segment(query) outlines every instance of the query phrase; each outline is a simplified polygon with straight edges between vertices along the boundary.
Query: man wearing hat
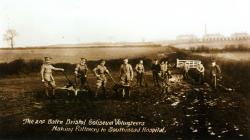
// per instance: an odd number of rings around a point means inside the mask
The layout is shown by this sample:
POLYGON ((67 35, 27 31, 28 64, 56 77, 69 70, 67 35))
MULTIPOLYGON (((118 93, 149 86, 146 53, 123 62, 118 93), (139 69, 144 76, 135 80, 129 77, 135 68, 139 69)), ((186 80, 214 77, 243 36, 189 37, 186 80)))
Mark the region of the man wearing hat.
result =
POLYGON ((199 76, 199 84, 203 84, 204 78, 204 73, 205 75, 204 71, 205 73, 205 69, 202 63, 199 63, 197 69, 199 73, 198 72, 199 76))
POLYGON ((48 57, 44 57, 44 62, 41 67, 41 72, 40 70, 41 74, 42 82, 44 83, 45 89, 45 93, 48 97, 49 95, 48 96, 49 89, 49 85, 52 89, 52 93, 54 97, 55 94, 55 88, 56 86, 55 81, 53 77, 52 72, 53 70, 58 71, 64 71, 64 69, 62 68, 57 68, 53 66, 50 63, 50 59, 52 59, 48 57))
POLYGON ((128 63, 128 59, 127 58, 123 60, 123 64, 120 67, 120 82, 123 87, 124 87, 123 92, 123 96, 124 98, 125 94, 129 94, 127 95, 130 96, 130 89, 131 83, 133 79, 133 71, 132 66, 128 63))
POLYGON ((111 76, 108 70, 105 65, 106 61, 105 63, 105 60, 101 60, 101 63, 94 68, 93 71, 97 79, 96 85, 97 87, 95 95, 96 98, 101 87, 102 88, 102 92, 105 96, 106 91, 106 87, 107 79, 105 75, 106 74, 110 75, 111 76))
POLYGON ((162 61, 160 65, 160 73, 162 78, 165 79, 167 77, 168 65, 168 61, 164 61, 166 62, 162 61))
POLYGON ((185 80, 189 80, 190 79, 189 74, 189 70, 190 68, 187 62, 185 62, 183 66, 183 77, 185 80))
POLYGON ((138 64, 137 64, 135 68, 137 75, 136 74, 137 81, 137 85, 141 85, 139 86, 142 87, 142 83, 144 74, 144 71, 143 60, 140 60, 138 64))
POLYGON ((216 64, 215 60, 213 60, 212 63, 210 71, 210 74, 211 82, 214 88, 218 87, 217 86, 217 79, 221 73, 221 71, 220 67, 216 64))
POLYGON ((159 86, 159 76, 161 69, 159 62, 156 58, 153 63, 151 68, 153 77, 154 86, 159 86))
POLYGON ((85 58, 81 58, 81 60, 79 64, 77 64, 74 72, 75 74, 75 75, 76 84, 79 78, 80 81, 80 89, 83 88, 87 81, 87 76, 88 68, 86 64, 86 60, 87 61, 85 58))

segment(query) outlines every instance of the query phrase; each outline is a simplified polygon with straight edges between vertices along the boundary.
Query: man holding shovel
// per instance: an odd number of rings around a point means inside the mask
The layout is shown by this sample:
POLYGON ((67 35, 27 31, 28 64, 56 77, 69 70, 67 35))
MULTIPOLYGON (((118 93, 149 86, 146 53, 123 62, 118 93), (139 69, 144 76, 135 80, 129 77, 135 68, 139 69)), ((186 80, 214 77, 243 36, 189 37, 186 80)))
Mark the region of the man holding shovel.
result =
POLYGON ((113 80, 111 75, 110 74, 109 70, 106 68, 105 63, 106 63, 105 60, 101 60, 101 63, 94 68, 93 71, 97 79, 96 84, 97 88, 95 93, 95 97, 99 96, 98 95, 99 90, 102 89, 102 94, 104 94, 105 96, 106 92, 106 87, 107 79, 105 75, 106 74, 108 74, 111 78, 113 80))
POLYGON ((74 71, 75 75, 75 80, 77 84, 78 78, 80 81, 80 89, 83 89, 87 82, 87 76, 88 68, 86 64, 86 60, 85 58, 81 58, 81 59, 80 63, 76 65, 75 72, 74 71))
POLYGON ((217 82, 218 78, 220 78, 219 74, 220 75, 221 74, 221 70, 219 66, 217 65, 215 61, 212 61, 212 65, 210 71, 211 84, 214 86, 212 87, 216 89, 217 87, 217 82))

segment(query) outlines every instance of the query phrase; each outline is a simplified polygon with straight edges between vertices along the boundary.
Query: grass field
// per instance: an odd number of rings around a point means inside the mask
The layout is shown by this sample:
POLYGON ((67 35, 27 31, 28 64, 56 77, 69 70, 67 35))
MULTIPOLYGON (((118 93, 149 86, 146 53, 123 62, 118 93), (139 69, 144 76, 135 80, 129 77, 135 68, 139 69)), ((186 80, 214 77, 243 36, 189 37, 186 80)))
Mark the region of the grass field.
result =
POLYGON ((78 63, 80 58, 83 57, 87 58, 88 60, 113 59, 127 58, 146 57, 150 58, 152 57, 156 57, 157 54, 163 52, 168 52, 172 50, 172 49, 168 47, 158 46, 149 46, 141 47, 143 46, 135 47, 137 46, 133 47, 103 47, 87 48, 81 47, 83 48, 34 48, 28 49, 30 48, 16 49, 0 49, 0 63, 9 62, 13 61, 17 59, 31 60, 34 59, 42 59, 46 56, 52 57, 53 59, 53 63, 78 63))
POLYGON ((200 55, 206 57, 218 57, 216 58, 232 61, 230 60, 237 61, 249 61, 250 59, 250 52, 224 52, 222 53, 193 53, 196 55, 200 55))

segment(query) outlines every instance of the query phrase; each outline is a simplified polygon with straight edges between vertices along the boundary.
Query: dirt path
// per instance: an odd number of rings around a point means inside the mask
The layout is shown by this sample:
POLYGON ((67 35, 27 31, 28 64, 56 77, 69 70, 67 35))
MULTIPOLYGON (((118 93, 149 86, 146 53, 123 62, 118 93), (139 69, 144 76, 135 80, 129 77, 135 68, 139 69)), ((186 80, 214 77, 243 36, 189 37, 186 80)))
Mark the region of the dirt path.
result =
MULTIPOLYGON (((249 138, 249 123, 249 118, 248 105, 247 101, 239 95, 233 92, 219 90, 217 91, 212 90, 208 85, 194 85, 182 80, 179 75, 174 75, 172 81, 169 85, 169 92, 165 93, 161 93, 161 88, 155 88, 151 82, 148 83, 149 87, 140 88, 134 86, 130 99, 124 99, 119 98, 111 92, 111 83, 108 88, 109 93, 106 98, 94 99, 83 93, 78 97, 68 96, 65 91, 57 91, 56 99, 48 99, 44 97, 40 89, 41 87, 40 79, 34 77, 14 79, 8 81, 0 80, 0 84, 5 86, 0 89, 0 108, 1 112, 0 119, 0 131, 5 130, 0 136, 6 137, 11 135, 14 137, 20 136, 25 137, 36 137, 40 136, 45 137, 53 136, 55 134, 47 133, 49 128, 45 126, 39 127, 23 127, 21 124, 23 118, 47 119, 52 118, 58 118, 62 119, 93 118, 105 120, 110 120, 117 118, 128 120, 134 120, 145 121, 147 126, 152 126, 165 127, 167 131, 163 136, 178 139, 201 139, 206 137, 211 139, 222 138, 249 138)), ((62 85, 65 81, 61 77, 57 77, 58 85, 62 85)), ((91 79, 89 84, 94 85, 95 80, 91 79)), ((85 134, 71 134, 74 136, 83 135, 85 134)), ((150 74, 145 78, 150 79, 150 74)))

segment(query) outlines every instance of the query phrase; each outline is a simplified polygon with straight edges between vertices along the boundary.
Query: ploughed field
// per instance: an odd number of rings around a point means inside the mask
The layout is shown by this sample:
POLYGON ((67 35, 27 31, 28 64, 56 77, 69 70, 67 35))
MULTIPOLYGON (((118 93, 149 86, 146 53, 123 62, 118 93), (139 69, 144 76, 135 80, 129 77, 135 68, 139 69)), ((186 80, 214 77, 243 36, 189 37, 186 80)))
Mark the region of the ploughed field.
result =
POLYGON ((145 57, 150 58, 158 53, 167 51, 171 50, 167 47, 157 46, 143 46, 139 47, 136 46, 132 47, 105 47, 83 48, 85 47, 79 48, 34 48, 12 49, 0 49, 0 63, 13 61, 17 59, 31 60, 36 59, 43 59, 44 56, 48 56, 53 58, 53 63, 78 63, 80 58, 83 57, 87 58, 89 60, 110 59, 118 59, 128 57, 128 58, 145 57))
MULTIPOLYGON (((202 85, 192 84, 190 82, 184 81, 178 73, 173 74, 172 80, 169 84, 168 93, 161 93, 161 88, 153 86, 151 73, 146 73, 146 78, 148 86, 141 88, 136 86, 134 81, 130 98, 123 99, 120 95, 116 95, 112 90, 113 83, 110 79, 108 80, 107 95, 94 98, 91 93, 81 93, 76 97, 72 95, 68 96, 67 92, 61 89, 56 90, 56 95, 54 99, 45 97, 42 90, 43 86, 40 77, 39 73, 16 78, 0 79, 0 138, 56 138, 60 137, 69 138, 72 136, 79 137, 94 137, 103 136, 116 138, 122 136, 129 138, 135 136, 142 137, 142 135, 151 136, 155 136, 160 138, 164 137, 172 139, 202 139, 206 138, 213 139, 245 139, 250 138, 249 123, 249 100, 233 90, 218 89, 216 92, 212 88, 206 84, 202 85), (47 125, 31 126, 22 125, 24 118, 39 119, 59 119, 63 120, 70 119, 94 119, 107 120, 119 119, 127 121, 143 121, 147 127, 165 127, 166 133, 142 133, 138 134, 120 133, 99 134, 93 133, 79 133, 51 132, 51 126, 47 125)), ((62 74, 58 73, 54 75, 58 87, 64 86, 67 82, 62 74)), ((88 78, 91 91, 95 92, 95 78, 91 73, 88 78)), ((118 73, 112 72, 114 79, 118 80, 118 73)), ((71 75, 69 79, 74 79, 71 75)))

